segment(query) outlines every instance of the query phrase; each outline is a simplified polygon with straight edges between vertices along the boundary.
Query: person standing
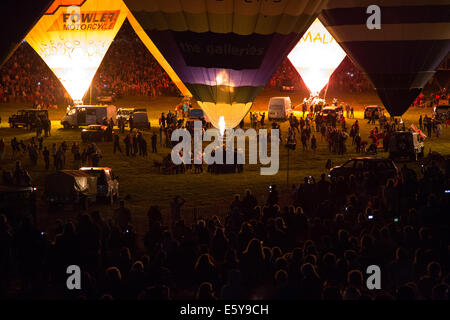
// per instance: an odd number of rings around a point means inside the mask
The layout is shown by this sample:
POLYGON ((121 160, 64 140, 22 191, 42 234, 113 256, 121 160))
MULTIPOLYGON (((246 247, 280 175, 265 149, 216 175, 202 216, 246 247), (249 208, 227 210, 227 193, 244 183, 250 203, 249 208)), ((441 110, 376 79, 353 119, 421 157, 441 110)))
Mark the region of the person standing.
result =
POLYGON ((122 135, 125 131, 125 121, 123 117, 120 117, 118 121, 118 125, 120 133, 122 133, 122 135))
POLYGON ((133 130, 134 126, 134 120, 132 115, 130 115, 129 120, 129 126, 130 132, 133 130))
POLYGON ((128 133, 124 139, 125 146, 126 150, 126 156, 130 156, 131 144, 131 133, 128 133))
POLYGON ((138 154, 138 135, 137 133, 133 135, 132 136, 132 155, 135 156, 138 154))
POLYGON ((144 157, 147 157, 148 153, 147 152, 147 141, 146 141, 144 136, 141 133, 140 140, 140 155, 144 157))
POLYGON ((50 165, 50 153, 47 147, 44 147, 43 151, 42 152, 45 165, 45 169, 48 170, 50 165))
POLYGON ((3 154, 4 156, 6 146, 4 141, 3 138, 0 138, 0 162, 3 158, 3 154))
POLYGON ((425 118, 426 121, 425 122, 424 120, 427 131, 428 137, 432 138, 431 137, 432 133, 432 128, 431 117, 430 119, 427 115, 425 118))
POLYGON ((116 225, 123 231, 127 228, 130 223, 131 225, 131 211, 127 208, 125 207, 125 203, 122 199, 122 201, 120 201, 120 207, 114 211, 116 225))
POLYGON ((115 154, 117 149, 121 154, 122 152, 120 145, 119 135, 116 133, 115 132, 113 139, 114 146, 113 147, 113 153, 115 154))
POLYGON ((181 216, 181 209, 185 202, 185 200, 179 196, 178 195, 174 197, 172 202, 171 203, 171 211, 172 225, 174 226, 177 221, 180 220, 181 216))
POLYGON ((359 133, 357 133, 355 137, 354 141, 356 148, 356 153, 360 153, 361 149, 361 137, 359 133))
POLYGON ((317 141, 314 134, 313 133, 311 140, 311 148, 313 151, 314 154, 317 148, 317 141))
POLYGON ((422 132, 423 130, 423 119, 421 114, 418 121, 419 123, 419 127, 422 132))
POLYGON ((164 112, 161 114, 161 125, 164 129, 166 126, 166 118, 164 112))
POLYGON ((81 165, 81 156, 79 148, 76 148, 73 153, 74 160, 73 165, 73 169, 76 170, 80 169, 81 165))
POLYGON ((157 153, 157 136, 155 132, 153 132, 153 134, 151 138, 152 146, 152 153, 157 153))
POLYGON ((442 134, 442 124, 439 122, 436 127, 436 137, 439 138, 442 134))
POLYGON ((52 148, 52 153, 51 151, 53 158, 54 162, 53 162, 55 169, 57 166, 57 150, 58 152, 57 148, 56 143, 53 143, 52 148))
POLYGON ((46 120, 47 124, 47 130, 46 137, 51 136, 51 120, 49 119, 46 120))

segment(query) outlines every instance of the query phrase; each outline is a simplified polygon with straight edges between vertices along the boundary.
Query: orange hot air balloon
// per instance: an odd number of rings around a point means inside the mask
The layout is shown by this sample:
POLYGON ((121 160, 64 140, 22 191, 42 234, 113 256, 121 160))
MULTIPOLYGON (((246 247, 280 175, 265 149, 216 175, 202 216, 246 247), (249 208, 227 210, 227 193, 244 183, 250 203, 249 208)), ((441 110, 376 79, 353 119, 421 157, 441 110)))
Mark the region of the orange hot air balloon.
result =
POLYGON ((58 0, 54 2, 26 37, 26 40, 41 57, 55 74, 74 101, 81 101, 90 85, 101 62, 114 38, 121 27, 129 11, 122 0, 58 0))

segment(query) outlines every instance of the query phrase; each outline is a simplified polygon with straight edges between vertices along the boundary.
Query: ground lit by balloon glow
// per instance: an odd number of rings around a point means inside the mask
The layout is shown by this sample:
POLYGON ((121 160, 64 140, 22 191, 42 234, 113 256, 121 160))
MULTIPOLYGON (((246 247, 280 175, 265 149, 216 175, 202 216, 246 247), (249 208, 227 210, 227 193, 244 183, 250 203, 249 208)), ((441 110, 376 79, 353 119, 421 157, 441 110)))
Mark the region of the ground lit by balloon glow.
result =
POLYGON ((328 82, 330 77, 334 71, 344 59, 346 55, 340 46, 317 18, 301 39, 297 45, 288 56, 291 62, 299 73, 308 88, 312 93, 316 94, 322 90, 328 82))

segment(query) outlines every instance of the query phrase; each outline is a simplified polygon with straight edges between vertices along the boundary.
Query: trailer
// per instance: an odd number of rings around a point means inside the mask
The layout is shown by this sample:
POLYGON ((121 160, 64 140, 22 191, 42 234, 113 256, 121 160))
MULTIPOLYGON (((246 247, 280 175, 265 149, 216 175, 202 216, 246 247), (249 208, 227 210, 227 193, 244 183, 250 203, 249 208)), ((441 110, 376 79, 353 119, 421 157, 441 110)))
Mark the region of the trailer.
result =
POLYGON ((48 203, 50 208, 60 207, 64 207, 67 205, 72 205, 75 209, 77 205, 86 209, 90 203, 96 202, 97 188, 97 178, 79 170, 62 170, 48 175, 45 180, 45 185, 44 198, 48 203))

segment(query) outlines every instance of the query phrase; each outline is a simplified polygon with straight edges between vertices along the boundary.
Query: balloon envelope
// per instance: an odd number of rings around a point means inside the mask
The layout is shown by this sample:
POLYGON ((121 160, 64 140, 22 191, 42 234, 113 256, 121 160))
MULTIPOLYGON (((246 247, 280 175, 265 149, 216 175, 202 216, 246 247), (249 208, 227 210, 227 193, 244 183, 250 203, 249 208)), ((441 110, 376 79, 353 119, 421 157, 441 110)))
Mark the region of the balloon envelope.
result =
POLYGON ((73 100, 81 100, 89 87, 102 60, 114 38, 125 20, 128 11, 122 0, 58 0, 53 3, 27 36, 26 40, 42 58, 59 79, 73 100))
POLYGON ((289 59, 299 73, 309 90, 313 93, 319 93, 328 82, 330 77, 335 70, 346 56, 344 51, 322 24, 319 19, 316 19, 303 36, 288 56, 289 59))
POLYGON ((415 99, 433 74, 440 63, 448 53, 450 48, 450 3, 446 0, 330 0, 321 15, 321 20, 329 31, 352 59, 366 74, 373 84, 386 108, 392 116, 401 116, 415 99), (376 5, 380 8, 381 20, 381 29, 368 29, 367 20, 373 13, 367 14, 367 8, 371 5, 376 5))
POLYGON ((2 34, 0 44, 0 66, 4 63, 20 44, 27 34, 49 6, 52 1, 50 0, 24 0, 20 1, 14 0, 2 0, 2 8, 0 11, 0 29, 2 30, 2 34))
POLYGON ((268 81, 278 66, 297 43, 300 37, 314 20, 326 1, 318 0, 290 0, 262 1, 234 0, 150 0, 146 1, 132 0, 124 0, 140 25, 199 104, 215 127, 219 127, 219 120, 227 128, 236 127, 250 109, 253 101, 268 81))

